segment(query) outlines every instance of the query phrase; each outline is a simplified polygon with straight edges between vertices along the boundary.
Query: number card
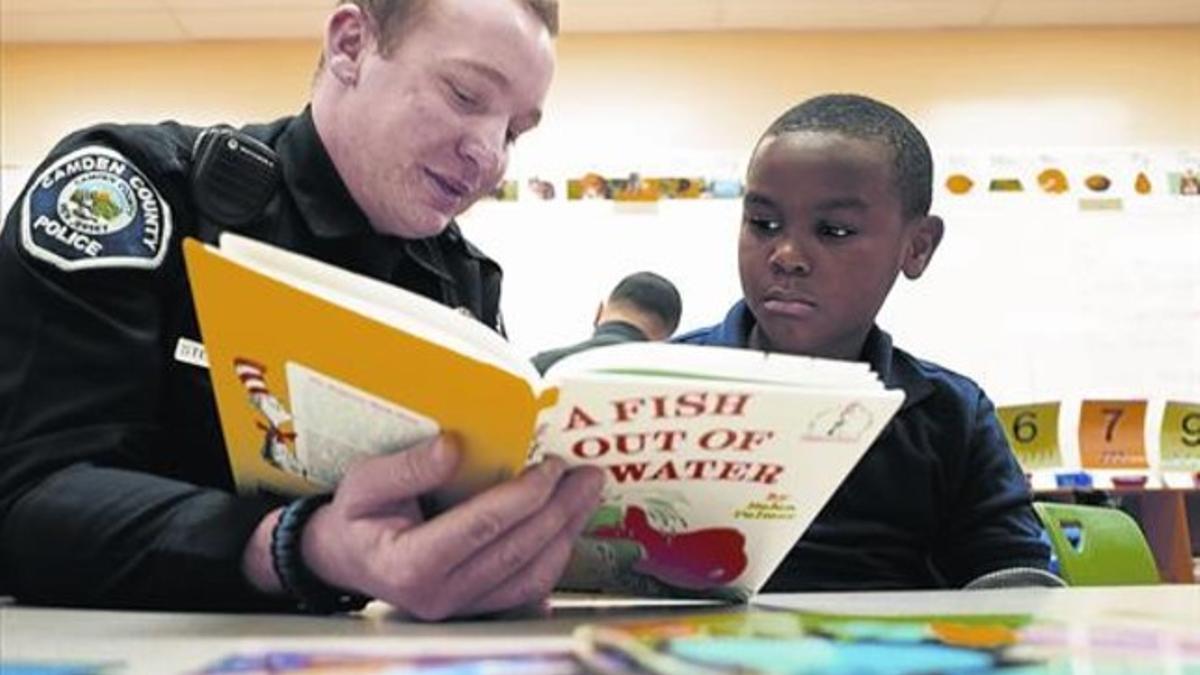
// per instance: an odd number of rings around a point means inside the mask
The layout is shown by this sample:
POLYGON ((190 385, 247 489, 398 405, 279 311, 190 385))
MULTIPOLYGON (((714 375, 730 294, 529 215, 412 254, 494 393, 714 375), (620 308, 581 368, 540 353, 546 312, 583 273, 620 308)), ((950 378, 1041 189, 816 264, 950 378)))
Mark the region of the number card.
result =
POLYGON ((1185 471, 1189 472, 1200 471, 1200 403, 1168 401, 1165 406, 1162 424, 1160 445, 1161 451, 1161 468, 1165 471, 1185 471))
POLYGON ((1079 443, 1081 464, 1082 468, 1101 469, 1148 469, 1145 447, 1144 430, 1147 401, 1084 400, 1081 407, 1079 429, 1079 443))
POLYGON ((1008 441, 1022 468, 1028 471, 1061 467, 1063 463, 1058 434, 1060 402, 1051 402, 999 407, 997 413, 1008 441))

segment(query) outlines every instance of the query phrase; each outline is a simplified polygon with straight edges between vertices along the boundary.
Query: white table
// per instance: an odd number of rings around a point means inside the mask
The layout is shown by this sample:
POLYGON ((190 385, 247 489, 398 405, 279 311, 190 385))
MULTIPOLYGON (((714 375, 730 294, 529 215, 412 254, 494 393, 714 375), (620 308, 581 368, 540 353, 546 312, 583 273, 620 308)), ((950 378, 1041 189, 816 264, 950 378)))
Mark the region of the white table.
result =
MULTIPOLYGON (((552 616, 428 624, 402 621, 384 605, 374 603, 363 615, 324 617, 283 615, 197 614, 54 609, 14 606, 0 607, 0 661, 59 663, 72 662, 121 664, 118 673, 163 673, 195 671, 231 654, 286 650, 404 654, 427 653, 486 653, 539 649, 550 651, 569 649, 572 629, 583 623, 696 611, 698 607, 622 606, 618 603, 564 597, 556 599, 552 616)), ((793 594, 760 596, 753 605, 845 614, 1026 614, 1070 623, 1087 618, 1200 632, 1200 585, 1175 585, 1132 588, 1020 589, 973 591, 793 594)), ((703 611, 744 611, 743 607, 707 608, 703 611)))

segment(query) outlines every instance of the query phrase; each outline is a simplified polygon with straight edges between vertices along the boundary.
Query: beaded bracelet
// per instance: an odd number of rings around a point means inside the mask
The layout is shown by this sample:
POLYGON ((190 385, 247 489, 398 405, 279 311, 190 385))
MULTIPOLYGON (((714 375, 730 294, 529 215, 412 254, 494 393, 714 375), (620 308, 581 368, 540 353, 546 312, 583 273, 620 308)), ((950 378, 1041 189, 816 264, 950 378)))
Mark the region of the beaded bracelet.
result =
POLYGON ((297 500, 285 507, 272 531, 271 540, 271 556, 273 568, 285 592, 297 601, 299 609, 307 612, 325 614, 362 609, 368 601, 367 597, 334 588, 317 577, 308 567, 303 558, 301 544, 304 528, 317 509, 331 501, 332 496, 327 494, 305 497, 297 500))

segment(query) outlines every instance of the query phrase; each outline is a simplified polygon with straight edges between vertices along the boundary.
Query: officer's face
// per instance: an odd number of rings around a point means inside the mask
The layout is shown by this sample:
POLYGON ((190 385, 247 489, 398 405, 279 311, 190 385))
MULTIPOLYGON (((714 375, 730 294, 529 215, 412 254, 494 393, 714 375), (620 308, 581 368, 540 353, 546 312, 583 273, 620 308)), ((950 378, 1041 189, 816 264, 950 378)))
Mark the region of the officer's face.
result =
POLYGON ((921 274, 940 238, 941 221, 935 217, 905 219, 895 180, 890 148, 882 144, 823 132, 794 132, 764 139, 753 155, 747 176, 747 193, 739 242, 739 266, 745 298, 757 321, 757 346, 790 353, 845 359, 858 359, 865 338, 899 271, 914 279, 921 274))
POLYGON ((546 26, 516 0, 437 0, 426 4, 395 39, 390 54, 381 54, 372 40, 351 85, 342 92, 339 134, 347 140, 337 167, 354 198, 379 232, 409 238, 437 235, 456 216, 494 188, 503 176, 513 141, 537 125, 554 69, 553 43, 546 26))

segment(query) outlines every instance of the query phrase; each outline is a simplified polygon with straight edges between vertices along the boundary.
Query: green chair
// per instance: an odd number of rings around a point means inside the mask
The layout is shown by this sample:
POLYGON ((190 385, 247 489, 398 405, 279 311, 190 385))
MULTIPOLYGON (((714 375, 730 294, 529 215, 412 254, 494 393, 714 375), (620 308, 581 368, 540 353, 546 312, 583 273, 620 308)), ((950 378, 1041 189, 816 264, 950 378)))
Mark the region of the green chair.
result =
POLYGON ((1033 506, 1047 531, 1053 550, 1059 561, 1059 575, 1071 586, 1141 585, 1158 584, 1160 580, 1155 560, 1139 526, 1131 517, 1118 509, 1048 502, 1035 502, 1033 506), (1068 537, 1068 531, 1078 532, 1078 537, 1068 537))

